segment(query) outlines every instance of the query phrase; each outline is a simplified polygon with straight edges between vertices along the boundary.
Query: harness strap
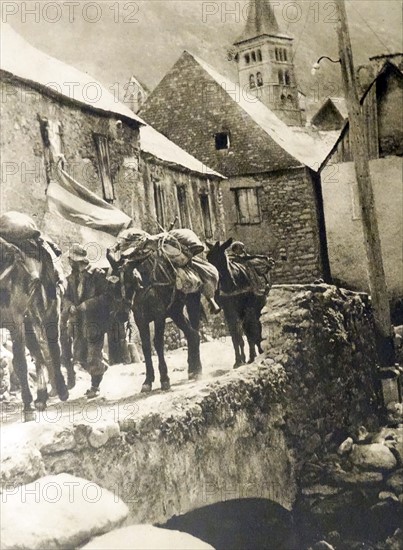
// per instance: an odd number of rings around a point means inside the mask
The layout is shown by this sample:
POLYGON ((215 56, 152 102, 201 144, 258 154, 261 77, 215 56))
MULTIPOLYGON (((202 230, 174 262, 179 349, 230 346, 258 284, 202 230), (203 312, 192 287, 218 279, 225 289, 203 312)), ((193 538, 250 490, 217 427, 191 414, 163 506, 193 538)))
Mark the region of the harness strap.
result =
POLYGON ((8 276, 13 270, 16 266, 16 263, 13 263, 3 271, 3 272, 0 276, 0 282, 8 276))

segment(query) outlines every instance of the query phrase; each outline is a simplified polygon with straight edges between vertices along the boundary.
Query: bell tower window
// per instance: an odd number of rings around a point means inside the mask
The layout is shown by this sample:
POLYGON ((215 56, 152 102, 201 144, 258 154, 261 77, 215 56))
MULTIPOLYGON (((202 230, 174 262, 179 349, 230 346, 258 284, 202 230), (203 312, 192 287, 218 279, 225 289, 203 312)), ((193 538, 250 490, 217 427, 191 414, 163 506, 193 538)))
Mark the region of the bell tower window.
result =
POLYGON ((257 58, 260 63, 262 60, 262 53, 260 49, 258 49, 257 52, 257 58))
POLYGON ((250 63, 250 56, 249 54, 245 54, 244 59, 245 59, 245 63, 248 64, 250 63))
POLYGON ((256 86, 255 82, 255 78, 253 74, 252 73, 249 77, 249 85, 251 89, 255 88, 256 86))
POLYGON ((256 55, 255 51, 252 51, 251 56, 253 62, 256 62, 256 55))
POLYGON ((259 87, 263 86, 263 80, 262 73, 260 72, 258 72, 256 76, 257 86, 259 87))

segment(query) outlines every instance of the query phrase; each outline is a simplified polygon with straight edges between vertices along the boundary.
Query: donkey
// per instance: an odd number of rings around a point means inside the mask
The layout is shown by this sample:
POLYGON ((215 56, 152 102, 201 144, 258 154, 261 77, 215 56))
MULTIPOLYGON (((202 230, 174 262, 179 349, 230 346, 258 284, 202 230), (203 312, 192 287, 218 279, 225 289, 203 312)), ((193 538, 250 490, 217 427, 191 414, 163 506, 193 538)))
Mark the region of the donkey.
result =
POLYGON ((24 420, 29 421, 34 419, 33 399, 28 382, 28 371, 25 348, 27 346, 36 364, 37 378, 37 396, 34 407, 39 411, 45 410, 48 397, 46 373, 47 364, 49 377, 61 400, 66 401, 69 395, 61 370, 59 335, 59 315, 56 282, 52 259, 49 253, 37 243, 37 254, 26 254, 18 247, 0 237, 0 327, 8 329, 12 340, 13 366, 21 386, 21 397, 23 402, 24 420))
POLYGON ((116 262, 113 251, 108 251, 107 257, 113 269, 113 273, 119 277, 123 303, 130 307, 133 311, 134 319, 139 330, 146 367, 146 377, 141 390, 142 394, 150 392, 155 379, 151 346, 150 323, 154 321, 154 346, 158 356, 158 363, 162 391, 170 390, 170 380, 168 374, 168 370, 164 355, 164 335, 166 320, 169 316, 184 334, 188 345, 188 380, 195 380, 200 377, 202 370, 200 355, 200 340, 199 329, 202 310, 201 303, 201 292, 197 292, 186 294, 178 290, 175 285, 176 273, 171 263, 162 256, 146 254, 144 257, 116 262), (185 305, 188 317, 183 313, 185 305))
POLYGON ((221 245, 218 241, 213 245, 208 243, 207 259, 219 271, 219 288, 217 298, 218 304, 222 307, 227 325, 231 336, 235 353, 235 360, 234 369, 246 363, 243 334, 247 337, 249 348, 249 358, 248 363, 252 363, 256 357, 256 349, 259 354, 263 352, 261 345, 262 337, 262 329, 260 319, 261 311, 265 304, 266 295, 257 295, 252 289, 250 277, 245 266, 229 259, 226 252, 234 240, 230 238, 221 245))

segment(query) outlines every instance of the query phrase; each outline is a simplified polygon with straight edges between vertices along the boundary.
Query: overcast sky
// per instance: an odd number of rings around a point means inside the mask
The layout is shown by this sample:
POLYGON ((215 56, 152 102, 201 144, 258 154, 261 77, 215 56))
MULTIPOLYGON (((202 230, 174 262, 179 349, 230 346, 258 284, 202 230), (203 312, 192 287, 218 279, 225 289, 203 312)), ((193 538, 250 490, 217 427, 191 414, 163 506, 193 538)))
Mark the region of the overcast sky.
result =
MULTIPOLYGON (((30 0, 25 2, 2 0, 2 22, 6 21, 34 45, 50 54, 87 72, 109 86, 117 82, 126 82, 131 74, 135 74, 151 88, 156 85, 184 49, 189 49, 223 72, 235 74, 235 66, 226 60, 226 52, 243 28, 249 0, 216 2, 196 0, 85 1, 61 0, 41 2, 30 0)), ((314 58, 324 54, 337 55, 336 36, 334 28, 334 3, 330 1, 295 1, 279 0, 272 3, 281 28, 295 37, 296 63, 300 79, 309 74, 310 65, 314 58)), ((361 64, 371 55, 392 50, 401 50, 402 22, 401 2, 397 0, 354 0, 354 5, 347 3, 356 62, 361 64)))

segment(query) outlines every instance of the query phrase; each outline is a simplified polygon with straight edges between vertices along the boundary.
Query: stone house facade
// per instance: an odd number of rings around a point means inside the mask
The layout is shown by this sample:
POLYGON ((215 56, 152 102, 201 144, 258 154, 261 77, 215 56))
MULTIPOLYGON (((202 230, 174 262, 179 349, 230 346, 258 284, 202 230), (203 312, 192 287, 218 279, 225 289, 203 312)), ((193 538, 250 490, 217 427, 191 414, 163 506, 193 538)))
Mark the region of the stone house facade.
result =
POLYGON ((90 259, 99 265, 105 265, 105 250, 115 241, 113 236, 71 222, 48 211, 46 193, 58 154, 64 155, 64 170, 85 187, 130 216, 139 227, 154 233, 169 225, 178 214, 179 225, 189 225, 202 237, 219 239, 222 234, 219 183, 223 178, 149 127, 127 107, 119 102, 99 83, 69 66, 40 52, 27 43, 9 27, 5 25, 4 37, 10 57, 2 56, 0 79, 2 97, 1 110, 2 127, 1 138, 1 153, 2 173, 0 203, 1 212, 15 210, 30 214, 41 229, 58 243, 65 252, 72 243, 86 244, 90 259), (89 101, 90 90, 97 92, 97 101, 89 101), (14 51, 22 51, 21 57, 13 59, 14 51))
POLYGON ((316 172, 331 146, 322 142, 320 134, 309 135, 302 127, 298 131, 288 127, 265 105, 256 98, 246 95, 244 90, 217 72, 205 62, 186 51, 150 95, 140 113, 146 121, 181 147, 228 178, 223 182, 226 234, 244 241, 251 253, 270 253, 277 261, 274 273, 274 281, 283 283, 311 281, 320 277, 329 278, 326 242, 320 181, 316 172))
MULTIPOLYGON (((379 66, 366 68, 366 75, 370 77, 361 99, 362 108, 365 115, 367 144, 370 161, 370 172, 374 191, 375 205, 378 220, 386 279, 390 297, 393 303, 403 299, 403 193, 402 184, 403 162, 403 123, 401 115, 401 106, 403 102, 403 74, 398 65, 388 60, 379 66)), ((340 136, 331 152, 323 164, 321 171, 329 256, 333 276, 343 285, 356 290, 368 290, 367 266, 357 185, 349 140, 349 127, 347 121, 340 136)))

